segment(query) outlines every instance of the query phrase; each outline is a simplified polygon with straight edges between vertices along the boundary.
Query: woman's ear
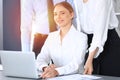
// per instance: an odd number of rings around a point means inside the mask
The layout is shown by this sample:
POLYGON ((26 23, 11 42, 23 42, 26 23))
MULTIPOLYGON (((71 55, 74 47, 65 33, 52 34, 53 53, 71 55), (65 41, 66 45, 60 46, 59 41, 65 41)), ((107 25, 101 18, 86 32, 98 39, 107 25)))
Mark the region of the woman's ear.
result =
POLYGON ((71 19, 75 18, 74 17, 74 12, 72 12, 71 15, 71 19))

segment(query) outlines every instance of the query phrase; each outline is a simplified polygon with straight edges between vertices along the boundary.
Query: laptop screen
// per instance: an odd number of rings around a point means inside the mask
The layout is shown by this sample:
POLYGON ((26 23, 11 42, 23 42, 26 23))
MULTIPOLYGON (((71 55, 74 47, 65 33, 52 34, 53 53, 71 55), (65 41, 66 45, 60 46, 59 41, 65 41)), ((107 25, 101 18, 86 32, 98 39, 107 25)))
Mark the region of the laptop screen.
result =
POLYGON ((21 77, 28 78, 39 78, 38 75, 38 73, 36 65, 35 54, 32 52, 28 52, 14 51, 0 51, 2 66, 3 64, 3 72, 5 76, 21 77))

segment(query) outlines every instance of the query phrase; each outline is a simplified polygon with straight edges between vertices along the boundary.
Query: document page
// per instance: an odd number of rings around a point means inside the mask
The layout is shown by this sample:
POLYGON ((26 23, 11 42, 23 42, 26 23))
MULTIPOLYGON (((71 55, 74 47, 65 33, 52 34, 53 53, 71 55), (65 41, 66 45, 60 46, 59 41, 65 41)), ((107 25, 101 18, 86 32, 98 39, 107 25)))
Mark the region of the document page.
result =
POLYGON ((3 67, 0 63, 0 70, 3 70, 3 67))
POLYGON ((95 79, 96 80, 102 78, 97 76, 91 75, 83 75, 79 74, 75 74, 73 75, 69 75, 56 77, 54 78, 50 78, 46 80, 94 80, 95 79))

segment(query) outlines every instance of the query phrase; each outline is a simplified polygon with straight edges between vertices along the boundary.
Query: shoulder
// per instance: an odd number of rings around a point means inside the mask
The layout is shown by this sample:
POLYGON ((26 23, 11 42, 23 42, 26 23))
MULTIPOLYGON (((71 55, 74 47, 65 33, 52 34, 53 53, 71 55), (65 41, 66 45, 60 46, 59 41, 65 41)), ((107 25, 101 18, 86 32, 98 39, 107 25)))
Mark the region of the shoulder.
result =
POLYGON ((55 32, 50 32, 48 35, 48 39, 54 39, 58 36, 59 32, 60 31, 53 31, 55 32))
POLYGON ((72 25, 72 29, 73 35, 74 36, 78 38, 87 38, 87 35, 86 34, 82 32, 77 30, 74 25, 72 25))
POLYGON ((84 33, 79 31, 75 32, 78 34, 76 34, 79 39, 82 40, 82 39, 87 40, 87 35, 84 33))
POLYGON ((58 31, 53 31, 55 32, 50 32, 48 36, 54 36, 58 34, 58 31))
POLYGON ((56 39, 58 32, 59 31, 56 31, 49 33, 47 38, 45 42, 47 44, 49 44, 53 43, 56 39))

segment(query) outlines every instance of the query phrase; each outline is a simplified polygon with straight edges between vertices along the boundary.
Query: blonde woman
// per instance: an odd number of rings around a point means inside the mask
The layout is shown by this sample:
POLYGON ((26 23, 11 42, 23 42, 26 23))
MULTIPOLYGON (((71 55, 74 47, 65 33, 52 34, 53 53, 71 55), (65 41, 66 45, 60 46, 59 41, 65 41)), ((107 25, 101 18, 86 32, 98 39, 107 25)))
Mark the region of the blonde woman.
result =
POLYGON ((61 3, 56 4, 54 10, 54 19, 56 23, 59 27, 59 30, 51 33, 48 36, 42 49, 40 54, 38 55, 37 60, 39 70, 43 71, 42 75, 40 76, 43 78, 47 78, 54 77, 58 75, 72 74, 77 73, 83 73, 84 69, 84 63, 83 65, 85 53, 87 46, 87 36, 85 34, 78 32, 72 24, 72 20, 74 16, 74 12, 73 9, 69 3, 65 2, 61 2, 61 3), (51 60, 55 63, 48 66, 48 64, 51 60))

